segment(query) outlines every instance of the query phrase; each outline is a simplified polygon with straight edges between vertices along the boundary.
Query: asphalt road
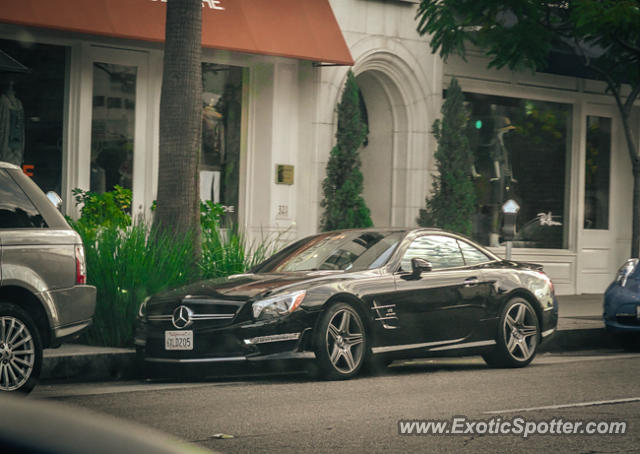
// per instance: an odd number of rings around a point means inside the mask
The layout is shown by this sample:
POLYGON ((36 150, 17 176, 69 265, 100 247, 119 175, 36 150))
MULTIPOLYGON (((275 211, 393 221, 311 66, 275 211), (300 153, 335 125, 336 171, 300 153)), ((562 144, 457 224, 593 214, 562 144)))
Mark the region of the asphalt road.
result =
POLYGON ((220 452, 283 452, 287 453, 336 452, 352 453, 397 452, 533 452, 552 449, 561 452, 640 452, 640 354, 608 351, 571 354, 542 354, 528 368, 511 370, 489 370, 480 358, 438 359, 395 364, 382 374, 341 382, 314 381, 302 374, 232 378, 228 377, 186 382, 137 382, 46 385, 36 388, 31 397, 58 401, 137 422, 220 452), (403 436, 398 434, 398 420, 429 419, 449 420, 461 415, 472 421, 510 421, 517 416, 533 422, 556 420, 569 421, 625 421, 627 426, 625 435, 535 435, 529 436, 476 434, 403 436), (222 433, 234 438, 219 438, 222 433))

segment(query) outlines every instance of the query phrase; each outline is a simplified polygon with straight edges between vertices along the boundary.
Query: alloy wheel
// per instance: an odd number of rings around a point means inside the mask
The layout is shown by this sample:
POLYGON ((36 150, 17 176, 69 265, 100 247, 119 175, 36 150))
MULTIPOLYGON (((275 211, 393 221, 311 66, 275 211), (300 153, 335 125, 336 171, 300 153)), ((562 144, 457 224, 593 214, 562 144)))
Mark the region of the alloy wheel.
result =
POLYGON ((13 391, 22 387, 29 379, 33 372, 36 355, 36 350, 34 340, 30 331, 26 324, 18 318, 11 316, 0 316, 0 390, 5 391, 13 391))
POLYGON ((357 315, 347 308, 343 308, 335 312, 331 318, 328 325, 326 335, 326 346, 329 359, 336 370, 344 374, 349 374, 358 368, 362 361, 364 353, 364 328, 360 319, 357 315))
POLYGON ((535 314, 530 306, 522 302, 517 302, 510 307, 505 316, 503 325, 506 348, 510 355, 515 359, 519 361, 526 361, 535 354, 538 340, 538 331, 535 314))

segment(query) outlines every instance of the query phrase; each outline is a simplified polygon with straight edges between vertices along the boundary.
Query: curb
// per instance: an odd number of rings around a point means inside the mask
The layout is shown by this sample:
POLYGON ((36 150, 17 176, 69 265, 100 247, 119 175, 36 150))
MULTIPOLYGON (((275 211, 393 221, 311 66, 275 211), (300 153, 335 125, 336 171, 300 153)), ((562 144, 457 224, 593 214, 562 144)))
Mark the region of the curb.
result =
POLYGON ((539 351, 544 352, 557 353, 571 351, 590 350, 619 348, 620 344, 613 337, 603 326, 597 328, 575 329, 570 329, 560 330, 555 333, 541 345, 539 351))
MULTIPOLYGON (((67 352, 54 350, 50 350, 45 353, 40 379, 48 382, 67 381, 65 382, 130 380, 139 378, 139 372, 136 367, 136 355, 134 349, 113 349, 82 346, 75 348, 69 348, 67 352)), ((615 348, 620 348, 619 344, 602 326, 584 329, 563 329, 556 332, 540 346, 539 353, 554 353, 615 348)))
POLYGON ((68 381, 72 382, 85 381, 107 381, 128 380, 136 378, 135 355, 135 350, 118 349, 118 351, 108 351, 102 353, 98 352, 66 354, 52 354, 44 355, 40 381, 68 381))

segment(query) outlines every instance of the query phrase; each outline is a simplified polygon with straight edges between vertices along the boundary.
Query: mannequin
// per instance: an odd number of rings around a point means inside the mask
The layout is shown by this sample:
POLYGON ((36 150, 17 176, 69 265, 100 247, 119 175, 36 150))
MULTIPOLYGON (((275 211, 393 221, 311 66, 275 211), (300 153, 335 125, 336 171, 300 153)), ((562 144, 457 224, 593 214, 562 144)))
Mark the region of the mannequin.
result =
POLYGON ((504 143, 504 135, 508 133, 515 128, 507 117, 501 117, 497 122, 500 127, 496 129, 494 138, 491 144, 491 156, 494 166, 494 177, 490 179, 494 185, 492 215, 492 231, 490 234, 490 245, 495 247, 499 245, 500 214, 502 205, 508 197, 513 197, 514 188, 513 184, 518 182, 514 179, 509 157, 509 152, 504 143))
POLYGON ((25 135, 24 112, 22 103, 15 95, 13 80, 9 80, 0 98, 0 161, 5 161, 20 166, 23 162, 25 139, 25 135))

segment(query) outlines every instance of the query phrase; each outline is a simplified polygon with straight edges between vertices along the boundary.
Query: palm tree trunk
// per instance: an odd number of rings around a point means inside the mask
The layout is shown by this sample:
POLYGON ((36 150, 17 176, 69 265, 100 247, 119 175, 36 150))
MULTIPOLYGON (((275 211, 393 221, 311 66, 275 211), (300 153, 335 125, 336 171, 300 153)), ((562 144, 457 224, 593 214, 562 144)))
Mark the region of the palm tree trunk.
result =
POLYGON ((157 202, 154 224, 163 231, 180 235, 191 234, 193 238, 195 257, 199 257, 200 245, 199 206, 199 183, 198 172, 201 135, 202 95, 201 62, 202 11, 201 0, 171 0, 167 2, 166 30, 162 87, 160 109, 159 165, 157 202))

